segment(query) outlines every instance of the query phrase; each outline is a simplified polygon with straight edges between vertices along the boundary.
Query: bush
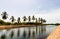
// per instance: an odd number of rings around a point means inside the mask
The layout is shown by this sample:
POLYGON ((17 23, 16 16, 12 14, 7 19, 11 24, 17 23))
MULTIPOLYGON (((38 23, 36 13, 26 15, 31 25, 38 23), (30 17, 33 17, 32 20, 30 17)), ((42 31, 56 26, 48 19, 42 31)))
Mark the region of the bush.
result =
POLYGON ((5 25, 11 25, 11 23, 9 22, 5 22, 5 25))
POLYGON ((6 23, 2 20, 0 20, 0 25, 2 25, 6 23))

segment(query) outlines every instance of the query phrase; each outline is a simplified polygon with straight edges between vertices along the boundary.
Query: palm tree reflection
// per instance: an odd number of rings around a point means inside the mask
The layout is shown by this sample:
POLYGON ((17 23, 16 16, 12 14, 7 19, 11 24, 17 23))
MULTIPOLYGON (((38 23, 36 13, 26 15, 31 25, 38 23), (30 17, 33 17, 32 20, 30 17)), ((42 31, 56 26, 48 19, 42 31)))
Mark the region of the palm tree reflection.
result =
POLYGON ((24 39, 26 37, 26 33, 24 29, 23 35, 24 39))
POLYGON ((1 36, 1 39, 5 39, 6 38, 5 34, 1 36))
POLYGON ((17 34, 18 38, 20 34, 20 30, 18 29, 17 34))
POLYGON ((14 34, 13 30, 11 33, 11 38, 13 38, 14 34))

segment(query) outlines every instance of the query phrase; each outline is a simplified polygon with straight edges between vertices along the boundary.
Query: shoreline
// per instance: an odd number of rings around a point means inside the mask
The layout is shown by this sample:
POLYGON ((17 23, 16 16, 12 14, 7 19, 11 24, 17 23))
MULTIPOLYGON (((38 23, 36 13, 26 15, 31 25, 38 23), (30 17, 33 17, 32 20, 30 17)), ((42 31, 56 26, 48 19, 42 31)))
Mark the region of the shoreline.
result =
POLYGON ((56 29, 51 32, 51 34, 46 38, 49 39, 60 39, 60 25, 56 27, 56 29))
POLYGON ((26 27, 37 27, 34 25, 0 25, 0 30, 7 29, 17 28, 26 27))

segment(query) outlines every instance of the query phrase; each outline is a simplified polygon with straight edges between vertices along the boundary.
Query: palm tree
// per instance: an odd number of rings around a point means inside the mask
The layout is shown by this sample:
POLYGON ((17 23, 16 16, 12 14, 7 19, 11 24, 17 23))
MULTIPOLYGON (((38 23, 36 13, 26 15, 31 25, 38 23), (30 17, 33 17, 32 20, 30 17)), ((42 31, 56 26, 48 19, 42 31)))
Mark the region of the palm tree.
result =
MULTIPOLYGON (((37 24, 36 26, 36 34, 37 32, 37 24)), ((36 19, 36 24, 37 22, 37 17, 36 19)))
POLYGON ((34 23, 35 18, 33 14, 32 19, 34 23))
POLYGON ((46 23, 46 20, 44 18, 43 22, 46 23))
POLYGON ((36 17, 36 19, 36 24, 38 21, 36 17))
POLYGON ((20 17, 18 17, 17 22, 20 23, 20 17))
POLYGON ((3 20, 7 19, 8 16, 6 15, 8 15, 6 11, 2 12, 1 16, 2 14, 2 19, 5 19, 3 20))
MULTIPOLYGON (((38 26, 39 28, 39 35, 41 32, 41 27, 43 26, 38 26)), ((40 24, 42 20, 42 18, 39 18, 38 21, 40 24)))
POLYGON ((41 18, 41 24, 46 22, 46 20, 41 18))
POLYGON ((24 16, 23 19, 24 23, 27 19, 26 16, 24 16))
POLYGON ((41 20, 41 19, 39 18, 38 20, 40 24, 41 20))
POLYGON ((43 23, 43 19, 41 17, 41 25, 43 23))
MULTIPOLYGON (((46 26, 43 26, 43 31, 46 31, 46 26)), ((47 20, 43 19, 43 22, 46 23, 46 21, 47 20)))
MULTIPOLYGON (((42 24, 41 29, 42 34, 44 30, 45 32, 46 30, 46 26, 43 26, 42 24)), ((41 24, 45 23, 46 21, 46 20, 41 18, 41 24)))
POLYGON ((28 19, 29 23, 31 21, 31 17, 29 15, 28 19))
POLYGON ((15 21, 14 16, 10 16, 12 17, 10 18, 12 23, 15 21))

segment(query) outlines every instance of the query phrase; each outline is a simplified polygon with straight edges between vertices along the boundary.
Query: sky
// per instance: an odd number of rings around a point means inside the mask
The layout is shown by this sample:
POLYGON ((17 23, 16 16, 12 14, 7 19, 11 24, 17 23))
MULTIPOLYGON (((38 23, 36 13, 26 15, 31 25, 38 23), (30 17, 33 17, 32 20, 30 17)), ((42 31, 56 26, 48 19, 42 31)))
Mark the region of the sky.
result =
MULTIPOLYGON (((14 16, 15 18, 20 17, 22 18, 24 16, 30 16, 35 15, 35 17, 36 17, 40 18, 38 17, 46 19, 47 23, 60 23, 60 0, 0 0, 0 14, 4 11, 6 11, 7 12, 9 17, 14 16)), ((1 14, 0 17, 1 19, 1 14)))

